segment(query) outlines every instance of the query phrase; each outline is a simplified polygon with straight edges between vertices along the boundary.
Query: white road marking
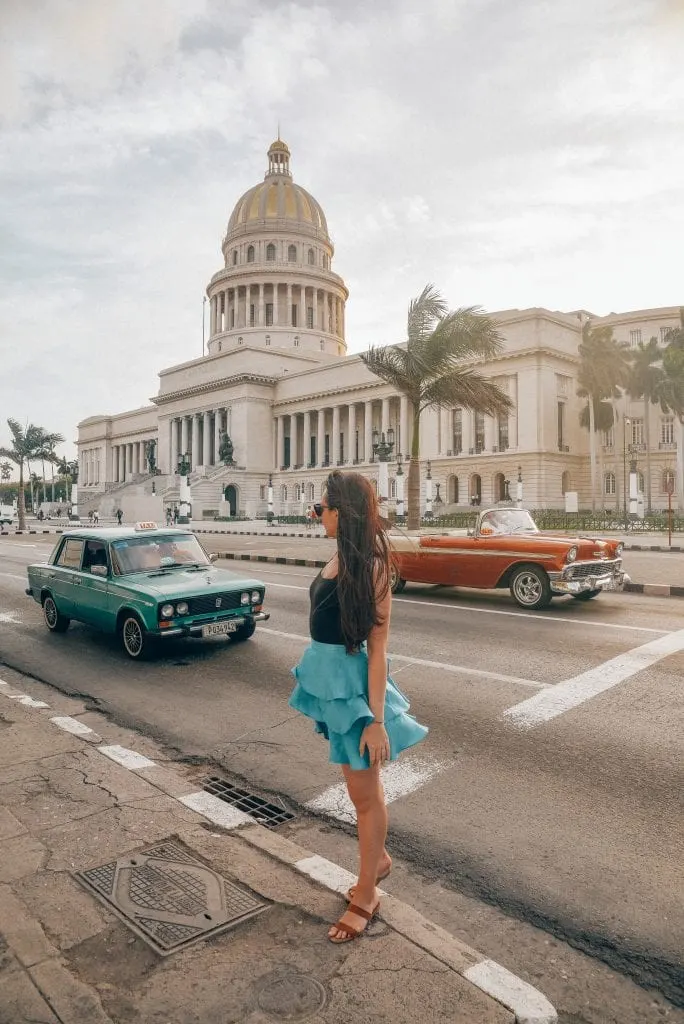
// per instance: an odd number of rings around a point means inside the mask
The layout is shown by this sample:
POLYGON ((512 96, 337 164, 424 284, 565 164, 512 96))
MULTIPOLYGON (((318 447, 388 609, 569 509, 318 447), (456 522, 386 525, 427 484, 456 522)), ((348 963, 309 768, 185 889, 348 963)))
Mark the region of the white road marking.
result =
POLYGON ((10 684, 3 680, 0 680, 0 686, 9 686, 10 684))
POLYGON ((155 765, 154 761, 132 750, 123 747, 119 745, 106 745, 97 748, 98 751, 117 763, 129 769, 134 770, 141 768, 150 767, 155 765))
POLYGON ((9 573, 0 572, 0 577, 2 577, 20 581, 21 582, 27 584, 27 577, 9 573))
POLYGON ((493 960, 485 959, 465 970, 463 976, 483 991, 501 1003, 515 1014, 515 1020, 521 1024, 557 1024, 558 1018, 555 1008, 543 994, 493 960))
POLYGON ((14 694, 12 695, 8 695, 10 699, 15 700, 19 703, 25 706, 35 708, 49 708, 49 704, 45 702, 24 694, 14 694))
MULTIPOLYGON (((388 658, 393 662, 404 662, 407 666, 416 665, 427 667, 459 675, 469 675, 490 680, 540 689, 553 685, 532 680, 528 680, 513 676, 446 663, 412 657, 395 653, 389 653, 388 658)), ((295 634, 259 626, 259 632, 308 643, 311 637, 305 635, 295 634)))
POLYGON ((0 623, 17 623, 19 620, 16 612, 0 612, 0 623))
POLYGON ((357 882, 356 876, 340 866, 318 855, 313 855, 295 862, 294 866, 297 870, 334 891, 343 894, 347 892, 349 888, 357 882))
POLYGON ((254 820, 250 816, 221 800, 214 795, 203 791, 199 791, 176 799, 185 806, 201 814, 215 824, 227 829, 231 829, 246 824, 254 824, 254 820))
MULTIPOLYGON (((415 758, 391 763, 381 771, 382 780, 386 802, 390 803, 415 791, 449 766, 446 762, 415 758)), ((312 800, 308 801, 305 805, 308 809, 329 815, 345 822, 356 823, 355 810, 349 798, 346 785, 342 783, 329 788, 312 800)))
POLYGON ((503 716, 522 729, 529 729, 539 724, 550 720, 624 681, 670 655, 684 650, 684 630, 679 630, 649 642, 607 661, 588 671, 557 684, 506 710, 503 716))
POLYGON ((59 728, 71 734, 87 739, 91 742, 102 742, 102 737, 89 727, 80 721, 69 716, 53 716, 50 720, 59 728))

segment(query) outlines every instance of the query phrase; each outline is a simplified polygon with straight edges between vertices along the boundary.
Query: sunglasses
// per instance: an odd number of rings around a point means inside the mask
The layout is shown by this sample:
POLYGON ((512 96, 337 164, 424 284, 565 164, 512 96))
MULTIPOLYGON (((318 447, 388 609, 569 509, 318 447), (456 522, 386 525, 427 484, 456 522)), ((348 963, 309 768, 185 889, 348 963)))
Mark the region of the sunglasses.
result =
POLYGON ((329 510, 330 506, 319 503, 313 503, 313 510, 317 518, 322 518, 324 510, 329 510))

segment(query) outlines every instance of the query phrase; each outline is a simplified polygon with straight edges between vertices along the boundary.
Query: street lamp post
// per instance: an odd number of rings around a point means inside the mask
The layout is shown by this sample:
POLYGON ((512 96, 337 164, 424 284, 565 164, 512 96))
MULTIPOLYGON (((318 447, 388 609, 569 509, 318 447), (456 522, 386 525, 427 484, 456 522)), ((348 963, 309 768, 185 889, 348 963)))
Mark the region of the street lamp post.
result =
POLYGON ((388 498, 389 485, 388 474, 388 468, 387 464, 391 456, 394 446, 395 437, 393 428, 390 427, 386 433, 379 434, 377 429, 373 431, 372 438, 372 449, 379 462, 378 485, 378 493, 380 502, 386 502, 388 498))
POLYGON ((178 472, 180 476, 179 497, 179 509, 178 522, 185 524, 190 523, 191 511, 191 492, 189 478, 189 474, 191 462, 190 457, 190 453, 186 452, 179 455, 178 462, 178 472))
POLYGON ((522 508, 523 502, 523 487, 522 470, 520 464, 518 467, 518 474, 516 488, 516 504, 518 508, 522 508))
POLYGON ((397 518, 403 520, 405 514, 404 505, 404 496, 405 476, 403 470, 403 458, 400 452, 397 456, 397 465, 396 490, 397 518))
POLYGON ((271 526, 274 518, 273 505, 273 484, 272 475, 269 472, 267 494, 267 522, 269 526, 271 526))
POLYGON ((425 496, 426 504, 425 519, 431 519, 433 515, 432 504, 433 494, 432 490, 433 484, 431 472, 431 463, 429 459, 427 462, 427 470, 425 486, 425 496))

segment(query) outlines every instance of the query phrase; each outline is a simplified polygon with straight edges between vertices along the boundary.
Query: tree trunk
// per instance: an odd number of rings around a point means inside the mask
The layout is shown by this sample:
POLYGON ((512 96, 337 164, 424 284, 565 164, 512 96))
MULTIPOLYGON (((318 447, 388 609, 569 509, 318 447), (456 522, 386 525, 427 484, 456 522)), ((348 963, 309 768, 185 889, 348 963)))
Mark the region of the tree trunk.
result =
POLYGON ((589 424, 590 446, 590 463, 591 485, 591 500, 592 512, 596 511, 596 449, 595 426, 594 401, 593 395, 589 394, 589 424))
POLYGON ((644 397, 644 417, 645 429, 646 451, 646 477, 647 499, 647 509, 650 514, 651 510, 651 462, 650 439, 650 403, 646 397, 644 397))
POLYGON ((19 463, 19 487, 17 501, 18 529, 23 532, 26 528, 25 509, 24 486, 24 463, 22 458, 19 463))
POLYGON ((414 405, 413 410, 413 425, 410 462, 409 461, 408 484, 408 530, 418 530, 420 526, 420 410, 414 405))
POLYGON ((45 464, 44 459, 41 459, 42 469, 42 500, 43 504, 47 503, 46 481, 45 478, 45 464))
POLYGON ((605 510, 607 502, 606 499, 607 495, 605 481, 603 444, 601 440, 598 451, 598 475, 600 488, 601 502, 601 509, 605 510))
POLYGON ((677 417, 678 430, 677 447, 677 466, 675 475, 678 498, 678 508, 680 512, 684 512, 684 414, 677 417))
POLYGON ((51 465, 51 502, 53 506, 55 503, 55 483, 54 466, 53 462, 51 465))

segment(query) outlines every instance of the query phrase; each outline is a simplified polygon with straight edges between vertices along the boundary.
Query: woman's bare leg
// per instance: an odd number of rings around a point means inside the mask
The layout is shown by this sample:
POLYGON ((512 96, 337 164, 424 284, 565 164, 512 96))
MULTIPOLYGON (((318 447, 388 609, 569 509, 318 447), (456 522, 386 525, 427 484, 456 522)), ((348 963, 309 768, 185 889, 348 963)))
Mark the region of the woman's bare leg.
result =
MULTIPOLYGON (((354 893, 354 902, 365 910, 372 911, 378 900, 376 881, 386 854, 385 845, 387 832, 388 816, 380 776, 380 767, 376 766, 361 770, 354 770, 345 764, 342 768, 350 798, 356 809, 360 857, 359 877, 354 893)), ((347 911, 340 920, 356 928, 363 928, 366 923, 364 919, 347 911)), ((332 938, 344 938, 345 934, 332 926, 328 934, 332 938)))

